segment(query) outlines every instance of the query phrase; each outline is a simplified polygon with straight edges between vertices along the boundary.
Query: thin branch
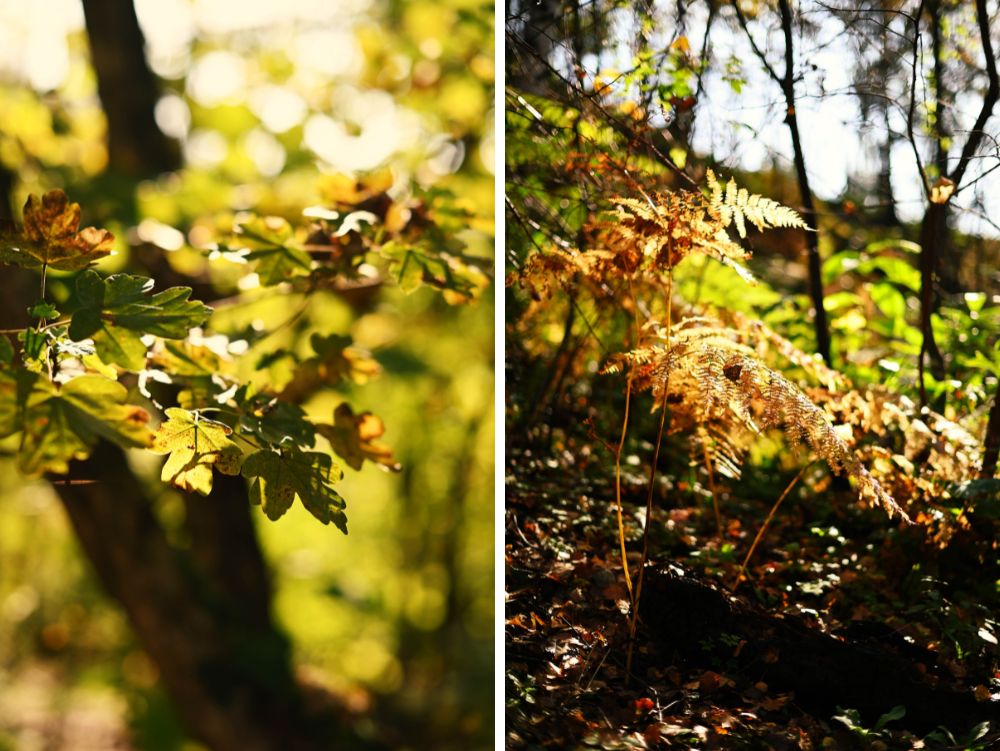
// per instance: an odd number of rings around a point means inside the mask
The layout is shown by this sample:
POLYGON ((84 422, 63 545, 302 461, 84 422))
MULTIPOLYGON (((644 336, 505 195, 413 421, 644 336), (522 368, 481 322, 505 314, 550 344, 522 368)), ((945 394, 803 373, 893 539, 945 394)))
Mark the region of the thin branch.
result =
POLYGON ((964 145, 959 161, 949 178, 959 187, 971 159, 981 144, 985 134, 984 128, 1000 95, 1000 78, 998 74, 996 58, 992 48, 990 32, 990 23, 985 0, 976 0, 977 21, 986 62, 986 69, 989 83, 979 115, 964 145))

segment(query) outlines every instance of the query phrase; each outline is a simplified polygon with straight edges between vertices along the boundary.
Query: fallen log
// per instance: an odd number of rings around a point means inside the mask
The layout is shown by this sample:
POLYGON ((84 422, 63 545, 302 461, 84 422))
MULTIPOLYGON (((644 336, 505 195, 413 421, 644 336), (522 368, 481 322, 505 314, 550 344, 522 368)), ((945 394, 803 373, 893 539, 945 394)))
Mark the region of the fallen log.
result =
POLYGON ((735 597, 672 564, 648 569, 640 609, 641 620, 661 653, 678 655, 688 663, 733 674, 733 670, 754 682, 762 681, 778 692, 794 692, 794 703, 819 716, 831 717, 839 707, 857 709, 865 722, 871 724, 898 705, 906 707, 906 716, 893 726, 923 733, 942 725, 953 732, 965 732, 983 721, 990 721, 992 729, 1000 728, 1000 702, 978 702, 971 694, 929 684, 915 663, 877 640, 840 638, 821 632, 794 615, 769 613, 754 604, 735 597), (739 650, 732 647, 734 636, 741 642, 739 650))

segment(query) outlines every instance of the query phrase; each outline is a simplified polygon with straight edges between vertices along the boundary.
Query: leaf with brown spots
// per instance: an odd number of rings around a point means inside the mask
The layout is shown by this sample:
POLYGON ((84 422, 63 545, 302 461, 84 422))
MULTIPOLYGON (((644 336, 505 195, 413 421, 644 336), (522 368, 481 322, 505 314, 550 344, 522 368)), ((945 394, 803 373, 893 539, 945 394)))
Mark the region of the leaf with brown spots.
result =
POLYGON ((48 192, 40 199, 34 194, 30 195, 23 209, 23 230, 7 229, 0 233, 0 262, 17 264, 27 268, 39 268, 45 266, 64 271, 77 271, 110 254, 113 247, 114 237, 108 230, 89 227, 79 231, 81 217, 80 204, 70 202, 62 190, 57 189, 48 192))
POLYGON ((390 470, 399 471, 400 465, 395 460, 391 449, 377 441, 386 432, 381 419, 369 412, 356 415, 347 403, 341 403, 334 412, 334 425, 317 424, 317 431, 329 440, 335 453, 343 459, 352 469, 359 470, 366 459, 390 470))
POLYGON ((297 496, 309 512, 324 524, 332 523, 346 534, 346 516, 342 510, 347 506, 342 497, 333 489, 332 484, 341 479, 343 473, 328 454, 308 451, 304 452, 294 448, 284 448, 279 451, 264 449, 249 455, 243 465, 242 476, 252 480, 250 491, 250 502, 260 505, 270 520, 277 520, 288 510, 297 496))
POLYGON ((165 411, 168 418, 156 431, 153 452, 170 454, 162 469, 161 479, 187 491, 207 495, 211 492, 213 484, 213 466, 223 473, 231 475, 239 474, 239 466, 242 453, 239 448, 229 437, 233 430, 223 423, 204 418, 198 413, 178 408, 170 408, 165 411))
POLYGON ((17 374, 17 401, 19 408, 13 415, 5 414, 4 432, 12 428, 23 433, 17 460, 22 471, 29 474, 47 472, 66 473, 70 459, 85 458, 100 437, 124 447, 147 447, 152 444, 153 435, 147 426, 149 415, 143 408, 124 403, 128 392, 121 384, 98 375, 86 375, 75 378, 59 386, 36 374, 24 372, 17 374))

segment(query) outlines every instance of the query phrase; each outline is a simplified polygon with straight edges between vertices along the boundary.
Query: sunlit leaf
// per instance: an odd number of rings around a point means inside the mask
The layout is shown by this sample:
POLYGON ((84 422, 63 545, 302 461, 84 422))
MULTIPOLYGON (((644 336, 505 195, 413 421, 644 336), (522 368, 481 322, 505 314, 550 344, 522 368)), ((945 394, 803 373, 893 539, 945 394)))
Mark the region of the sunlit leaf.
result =
MULTIPOLYGON (((18 413, 13 424, 7 406, 0 408, 0 423, 6 433, 13 426, 23 431, 18 459, 21 470, 30 474, 48 471, 67 472, 69 460, 86 456, 100 437, 123 447, 149 447, 154 436, 147 426, 149 415, 143 408, 126 404, 127 389, 119 383, 97 375, 86 375, 75 378, 58 387, 43 376, 21 372, 18 376, 17 401, 18 413)), ((7 395, 10 384, 4 379, 0 384, 0 394, 7 395)))
POLYGON ((250 491, 250 501, 261 506, 269 519, 276 520, 288 510, 296 495, 311 514, 324 524, 332 523, 347 534, 346 517, 343 511, 346 505, 342 497, 332 488, 332 484, 340 480, 343 475, 329 455, 317 452, 303 452, 293 448, 287 448, 277 452, 266 449, 250 454, 243 463, 242 475, 252 480, 250 491))
POLYGON ((955 185, 953 181, 942 176, 931 188, 930 197, 931 202, 937 204, 946 204, 953 194, 955 190, 955 185))
POLYGON ((161 370, 172 375, 191 377, 209 377, 219 372, 222 368, 222 359, 217 352, 202 344, 197 344, 187 340, 175 341, 163 341, 153 352, 151 359, 151 363, 161 370))
POLYGON ((489 285, 489 277, 482 269, 491 265, 488 259, 469 258, 446 252, 438 252, 427 247, 390 241, 381 247, 381 255, 389 261, 389 269, 403 292, 411 293, 424 284, 444 291, 447 302, 454 304, 472 301, 489 285))
POLYGON ((377 441, 384 434, 385 428, 381 419, 369 412, 356 415, 347 403, 343 403, 334 410, 334 425, 317 424, 317 431, 329 440, 334 452, 344 460, 352 469, 360 470, 365 459, 391 470, 398 470, 401 466, 395 461, 391 448, 377 441))
POLYGON ((213 481, 212 466, 225 474, 236 475, 239 471, 240 449, 229 437, 233 430, 225 424, 208 419, 195 412, 177 408, 170 408, 165 411, 168 418, 156 431, 152 452, 170 454, 162 469, 161 479, 188 491, 207 495, 211 492, 213 481))
POLYGON ((118 274, 102 279, 95 271, 85 271, 77 281, 77 291, 81 306, 73 315, 69 330, 70 337, 75 341, 91 338, 101 359, 110 364, 116 364, 130 370, 142 370, 146 360, 146 348, 140 340, 144 333, 171 339, 184 338, 193 327, 203 324, 211 313, 211 309, 199 302, 189 300, 190 287, 174 287, 150 296, 153 280, 144 277, 118 274))
POLYGON ((83 269, 95 261, 110 254, 114 240, 113 235, 106 230, 89 227, 79 231, 80 217, 80 206, 76 203, 70 203, 63 190, 56 189, 48 192, 40 199, 34 194, 30 195, 23 209, 24 230, 8 229, 0 232, 0 262, 17 264, 29 268, 38 268, 46 265, 59 270, 72 271, 83 269))
POLYGON ((263 285, 274 285, 296 276, 309 275, 311 268, 311 259, 307 252, 296 244, 292 228, 287 221, 279 217, 256 217, 237 226, 233 240, 235 247, 249 250, 246 256, 247 261, 256 262, 255 270, 263 285))

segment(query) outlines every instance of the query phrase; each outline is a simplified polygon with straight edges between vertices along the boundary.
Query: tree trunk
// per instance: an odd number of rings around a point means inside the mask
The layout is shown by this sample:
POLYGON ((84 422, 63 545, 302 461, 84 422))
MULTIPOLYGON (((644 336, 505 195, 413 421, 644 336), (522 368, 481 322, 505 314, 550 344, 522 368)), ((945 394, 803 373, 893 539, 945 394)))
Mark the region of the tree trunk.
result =
POLYGON ((14 222, 13 203, 13 193, 15 181, 15 177, 6 166, 0 163, 0 222, 14 222))
POLYGON ((768 60, 764 51, 756 44, 738 0, 734 0, 733 7, 739 22, 754 52, 773 81, 780 86, 786 106, 785 122, 789 129, 793 148, 793 156, 799 189, 803 221, 814 230, 806 232, 807 260, 809 279, 809 292, 815 312, 814 325, 817 351, 828 365, 832 364, 829 329, 825 310, 817 229, 818 222, 804 159, 804 154, 797 119, 796 108, 793 27, 792 11, 788 0, 778 0, 784 44, 784 73, 780 76, 768 60))
POLYGON ((979 477, 985 479, 991 479, 995 476, 1000 450, 1000 387, 998 387, 991 410, 989 414, 984 442, 984 454, 979 477))
MULTIPOLYGON (((985 60, 988 83, 979 114, 963 146, 956 164, 951 172, 947 173, 948 156, 942 140, 949 134, 942 123, 943 115, 942 61, 944 53, 941 48, 940 2, 933 2, 929 7, 936 80, 936 165, 941 176, 950 179, 954 187, 953 199, 965 187, 962 182, 968 167, 985 138, 985 127, 1000 96, 1000 76, 992 46, 990 20, 985 0, 976 0, 976 18, 985 60)), ((929 354, 932 372, 940 381, 945 375, 943 359, 935 341, 930 324, 931 315, 937 306, 936 275, 943 259, 950 275, 958 259, 949 258, 947 251, 949 237, 947 225, 947 201, 943 203, 929 202, 921 227, 920 241, 921 245, 920 263, 921 281, 920 299, 921 307, 920 315, 922 343, 918 361, 920 395, 922 406, 927 403, 924 381, 924 356, 929 354)))
POLYGON ((818 222, 804 159, 804 155, 795 107, 794 78, 794 52, 792 36, 792 19, 791 10, 787 0, 779 0, 785 44, 785 76, 782 84, 787 106, 785 121, 790 131, 793 146, 794 160, 803 210, 802 215, 804 221, 816 231, 806 232, 810 294, 815 311, 814 324, 817 342, 817 351, 828 365, 832 364, 829 332, 825 310, 821 273, 821 263, 818 244, 818 222))
POLYGON ((335 729, 332 715, 309 716, 293 677, 287 639, 277 631, 271 619, 266 570, 253 530, 242 482, 236 478, 224 478, 210 497, 187 498, 190 555, 171 546, 153 513, 149 499, 118 448, 102 442, 87 461, 74 463, 67 481, 53 481, 83 549, 108 593, 121 603, 143 648, 158 666, 163 685, 187 731, 215 751, 318 751, 335 747, 335 729))
POLYGON ((921 280, 920 299, 920 325, 922 336, 922 344, 918 363, 920 392, 922 405, 926 404, 926 391, 923 378, 925 355, 929 358, 931 373, 940 381, 945 375, 943 358, 935 340, 931 323, 931 316, 936 308, 936 278, 943 247, 948 238, 947 227, 947 204, 929 203, 921 224, 920 235, 921 250, 919 260, 921 280))
POLYGON ((98 91, 108 123, 109 166, 114 173, 136 178, 153 176, 158 173, 179 168, 180 162, 178 145, 166 137, 155 122, 154 113, 159 87, 145 56, 144 41, 132 0, 83 0, 91 60, 97 77, 98 91))

